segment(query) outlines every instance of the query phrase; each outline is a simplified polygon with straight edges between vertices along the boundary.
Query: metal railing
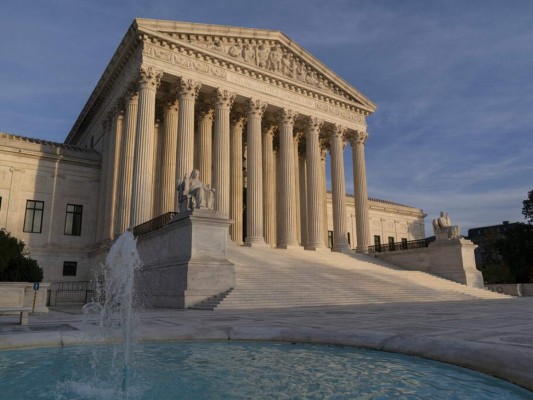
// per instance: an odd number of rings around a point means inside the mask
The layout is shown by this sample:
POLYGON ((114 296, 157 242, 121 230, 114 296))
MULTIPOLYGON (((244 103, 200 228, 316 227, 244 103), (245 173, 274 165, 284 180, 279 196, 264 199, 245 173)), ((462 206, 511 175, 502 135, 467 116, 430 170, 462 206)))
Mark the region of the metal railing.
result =
POLYGON ((419 239, 421 240, 416 240, 384 244, 377 246, 369 246, 368 250, 369 254, 406 250, 428 247, 429 243, 426 239, 419 239))
POLYGON ((176 214, 175 212, 168 212, 153 219, 139 225, 133 228, 133 233, 135 237, 137 237, 162 228, 167 225, 176 214))
POLYGON ((96 291, 97 281, 72 281, 70 282, 52 282, 48 290, 48 306, 67 305, 82 305, 94 300, 96 296, 96 291))

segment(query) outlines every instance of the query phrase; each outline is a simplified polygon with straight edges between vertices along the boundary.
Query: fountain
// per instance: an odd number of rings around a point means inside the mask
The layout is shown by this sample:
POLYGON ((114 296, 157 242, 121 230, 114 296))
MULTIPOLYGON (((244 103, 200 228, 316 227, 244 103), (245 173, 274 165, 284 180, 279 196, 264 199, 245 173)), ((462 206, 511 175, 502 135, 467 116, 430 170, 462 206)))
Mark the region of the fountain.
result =
MULTIPOLYGON (((120 342, 122 349, 122 390, 127 391, 130 383, 130 379, 133 348, 133 329, 136 320, 134 310, 134 295, 135 273, 139 270, 142 263, 138 253, 134 236, 132 232, 126 230, 117 240, 111 248, 98 274, 97 296, 96 301, 85 306, 84 309, 88 311, 95 310, 99 311, 99 334, 102 341, 120 342), (117 328, 120 328, 121 334, 117 336, 117 328)), ((97 360, 94 364, 98 366, 97 360)))

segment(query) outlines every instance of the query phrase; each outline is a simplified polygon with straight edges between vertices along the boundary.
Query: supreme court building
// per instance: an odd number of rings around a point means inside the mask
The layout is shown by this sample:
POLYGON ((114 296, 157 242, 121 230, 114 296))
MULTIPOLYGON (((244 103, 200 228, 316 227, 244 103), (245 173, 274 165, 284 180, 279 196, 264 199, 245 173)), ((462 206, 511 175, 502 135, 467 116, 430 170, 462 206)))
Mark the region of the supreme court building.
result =
POLYGON ((231 240, 244 246, 301 247, 311 251, 323 250, 364 252, 377 242, 424 239, 424 215, 421 209, 368 198, 365 164, 366 118, 376 110, 376 105, 281 32, 136 18, 123 39, 63 144, 0 133, 0 226, 27 243, 33 255, 44 268, 46 280, 90 279, 90 253, 106 246, 123 231, 176 209, 176 184, 195 169, 200 170, 200 179, 215 189, 215 210, 234 221, 230 228, 231 240), (354 194, 346 196, 344 146, 351 147, 354 194), (331 191, 326 190, 326 163, 330 161, 331 191))

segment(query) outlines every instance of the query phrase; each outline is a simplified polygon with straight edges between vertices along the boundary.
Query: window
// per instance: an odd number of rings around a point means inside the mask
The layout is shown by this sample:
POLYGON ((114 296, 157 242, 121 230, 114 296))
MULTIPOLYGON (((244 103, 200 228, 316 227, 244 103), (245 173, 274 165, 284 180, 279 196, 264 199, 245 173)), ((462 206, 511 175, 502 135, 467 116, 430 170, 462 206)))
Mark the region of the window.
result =
POLYGON ((333 247, 333 231, 329 231, 328 229, 328 247, 331 248, 333 247))
POLYGON ((347 232, 347 237, 348 245, 351 246, 351 239, 350 232, 347 232))
POLYGON ((403 249, 405 250, 408 247, 407 238, 401 238, 402 248, 403 249))
POLYGON ((63 266, 63 276, 76 276, 77 270, 77 262, 71 261, 64 261, 63 266))
POLYGON ((2 197, 0 195, 0 211, 1 209, 2 201, 2 197))
POLYGON ((388 239, 389 250, 394 250, 395 238, 389 236, 388 239))
POLYGON ((64 235, 69 235, 80 236, 81 234, 82 215, 83 207, 82 205, 67 204, 64 235))
POLYGON ((26 210, 23 231, 31 233, 42 233, 42 225, 44 205, 44 201, 27 200, 26 210))
POLYGON ((377 247, 381 246, 381 240, 379 235, 374 235, 374 245, 377 247))

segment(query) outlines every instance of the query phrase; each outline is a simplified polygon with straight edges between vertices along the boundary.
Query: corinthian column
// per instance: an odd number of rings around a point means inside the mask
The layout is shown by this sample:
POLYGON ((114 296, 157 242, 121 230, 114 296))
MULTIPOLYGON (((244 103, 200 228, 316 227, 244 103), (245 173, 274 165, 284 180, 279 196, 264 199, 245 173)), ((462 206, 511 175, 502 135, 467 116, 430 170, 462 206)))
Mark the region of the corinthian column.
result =
POLYGON ((327 187, 326 182, 326 168, 327 150, 328 144, 326 140, 320 140, 321 144, 321 156, 320 177, 321 181, 320 184, 321 202, 322 210, 321 214, 322 222, 322 232, 324 244, 329 247, 328 240, 328 228, 327 195, 326 191, 327 187))
POLYGON ((136 138, 134 156, 134 161, 132 195, 132 205, 130 226, 134 226, 147 221, 152 218, 153 168, 154 170, 154 139, 155 101, 156 92, 161 80, 162 72, 152 67, 141 65, 140 70, 139 95, 139 107, 137 119, 136 138))
POLYGON ((280 178, 279 187, 282 194, 280 198, 278 217, 279 230, 280 236, 278 239, 277 247, 285 249, 298 246, 298 242, 296 232, 296 197, 295 174, 293 130, 295 121, 298 114, 292 110, 288 109, 283 109, 278 112, 280 147, 280 156, 279 160, 280 164, 280 178))
POLYGON ((273 141, 274 134, 277 129, 277 124, 273 121, 270 120, 263 123, 262 149, 263 155, 262 159, 263 163, 263 184, 264 226, 264 232, 265 242, 272 247, 275 247, 276 227, 276 218, 275 209, 276 201, 275 184, 276 174, 274 158, 273 141))
POLYGON ((115 231, 115 235, 119 235, 130 227, 131 196, 132 190, 133 165, 135 142, 135 136, 137 120, 138 102, 138 94, 136 86, 129 89, 126 96, 126 101, 123 128, 123 138, 121 146, 119 186, 118 199, 117 222, 115 231))
POLYGON ((164 128, 162 138, 162 162, 161 177, 162 187, 156 190, 161 190, 160 203, 160 209, 163 213, 175 211, 174 202, 176 187, 176 159, 177 143, 178 115, 179 105, 177 93, 170 93, 163 101, 163 112, 164 128))
POLYGON ((110 146, 110 153, 109 168, 106 189, 106 219, 106 229, 104 233, 104 239, 112 240, 114 236, 115 231, 118 190, 118 186, 120 166, 120 151, 122 139, 122 131, 124 110, 123 109, 124 105, 121 100, 118 105, 115 107, 112 125, 112 133, 110 146))
POLYGON ((321 152, 319 140, 319 133, 324 121, 315 117, 310 117, 306 129, 306 160, 307 182, 307 244, 305 248, 309 250, 325 249, 325 245, 323 239, 323 220, 322 216, 323 204, 323 199, 322 174, 321 169, 322 165, 321 160, 321 152))
POLYGON ((179 102, 178 135, 176 161, 176 180, 180 181, 191 173, 193 169, 194 155, 194 111, 195 101, 200 89, 201 84, 191 79, 187 79, 182 77, 179 83, 178 94, 179 102))
POLYGON ((243 245, 243 159, 242 138, 245 121, 244 115, 235 113, 231 118, 230 135, 230 167, 231 171, 230 190, 230 218, 234 221, 230 227, 230 235, 233 241, 239 245, 243 245))
POLYGON ((106 218, 106 212, 105 212, 107 204, 106 193, 109 169, 110 155, 110 144, 112 132, 112 116, 107 114, 102 122, 102 158, 100 179, 99 192, 97 215, 96 234, 96 241, 101 242, 105 237, 105 228, 107 223, 106 218))
POLYGON ((329 139, 330 143, 331 167, 332 191, 333 231, 333 246, 332 251, 341 252, 347 252, 349 248, 347 241, 346 212, 346 200, 345 181, 343 151, 343 139, 347 129, 336 124, 330 131, 329 139))
POLYGON ((301 226, 300 193, 300 181, 299 164, 298 147, 299 143, 303 136, 303 132, 298 132, 293 135, 293 151, 294 173, 294 208, 296 225, 295 229, 296 237, 298 244, 302 244, 301 226))
POLYGON ((261 131, 261 119, 267 105, 266 103, 256 99, 250 98, 247 105, 247 171, 246 227, 247 235, 245 242, 246 246, 266 245, 264 240, 263 231, 263 195, 262 172, 262 163, 261 158, 262 154, 261 131))
POLYGON ((215 119, 213 151, 213 186, 215 189, 215 210, 225 217, 229 217, 230 212, 230 110, 233 104, 235 98, 235 94, 219 88, 215 92, 214 98, 215 106, 215 119))
POLYGON ((206 184, 212 185, 212 167, 213 127, 214 111, 212 103, 206 100, 205 102, 201 102, 197 111, 198 125, 198 129, 196 137, 195 150, 196 157, 195 155, 194 167, 199 169, 200 175, 200 180, 206 184))
POLYGON ((365 160, 364 151, 364 145, 369 135, 363 131, 353 131, 349 137, 352 148, 354 187, 355 206, 356 218, 357 244, 356 251, 360 253, 367 253, 370 242, 370 231, 368 209, 368 197, 365 160))

